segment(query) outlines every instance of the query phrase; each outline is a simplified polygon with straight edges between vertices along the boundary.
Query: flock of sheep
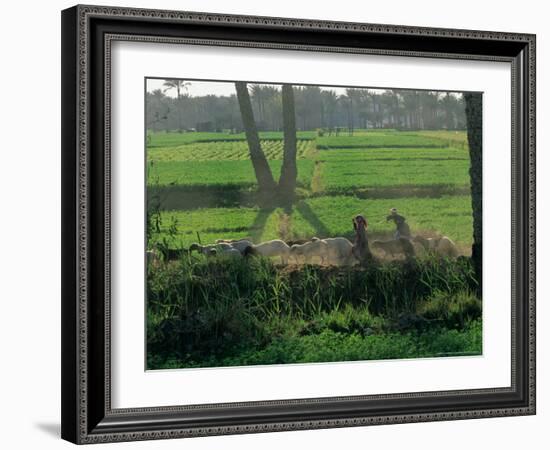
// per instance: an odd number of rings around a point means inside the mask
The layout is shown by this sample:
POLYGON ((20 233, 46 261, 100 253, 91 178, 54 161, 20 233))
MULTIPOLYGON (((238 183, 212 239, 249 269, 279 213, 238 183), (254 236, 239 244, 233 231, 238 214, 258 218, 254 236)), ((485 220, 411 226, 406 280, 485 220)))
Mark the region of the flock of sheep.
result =
POLYGON ((357 262, 352 253, 353 245, 348 239, 341 237, 322 239, 314 238, 304 243, 289 245, 282 240, 277 239, 255 244, 248 239, 236 240, 217 240, 215 244, 205 245, 193 244, 189 247, 189 251, 196 251, 206 256, 226 256, 239 258, 252 255, 273 258, 279 258, 282 264, 314 264, 342 266, 351 265, 357 262))
MULTIPOLYGON (((282 240, 277 239, 255 244, 249 239, 232 240, 220 239, 213 244, 203 245, 195 243, 189 247, 188 252, 197 252, 208 257, 215 256, 222 256, 234 258, 241 258, 251 256, 260 256, 270 258, 276 258, 282 265, 295 264, 316 264, 330 266, 352 266, 360 263, 360 258, 355 251, 356 244, 343 237, 326 238, 322 239, 314 237, 308 241, 289 245, 282 240)), ((437 256, 454 258, 460 255, 452 240, 445 236, 438 238, 426 238, 417 236, 409 240, 404 238, 383 241, 374 239, 369 247, 385 257, 410 257, 415 255, 418 247, 437 256)), ((158 256, 155 251, 148 251, 148 259, 158 260, 158 256)))
MULTIPOLYGON (((397 228, 407 232, 407 237, 396 235, 394 239, 384 241, 375 239, 370 245, 367 236, 367 222, 364 216, 360 215, 355 216, 352 221, 355 234, 353 243, 345 237, 321 238, 314 237, 307 241, 289 244, 279 239, 255 244, 249 239, 218 239, 214 244, 202 245, 196 242, 189 247, 188 253, 198 252, 208 257, 215 256, 222 256, 234 258, 241 258, 249 256, 260 256, 268 258, 278 258, 283 265, 294 264, 315 264, 331 266, 351 266, 368 262, 372 257, 371 248, 384 257, 398 257, 411 258, 415 256, 418 248, 425 252, 441 257, 454 258, 458 257, 459 253, 456 246, 452 240, 445 236, 437 238, 426 238, 419 236, 412 237, 407 226, 403 226, 405 218, 397 215, 394 208, 389 218, 399 217, 402 221, 397 228)), ((155 249, 147 252, 148 261, 158 260, 159 256, 155 249)))

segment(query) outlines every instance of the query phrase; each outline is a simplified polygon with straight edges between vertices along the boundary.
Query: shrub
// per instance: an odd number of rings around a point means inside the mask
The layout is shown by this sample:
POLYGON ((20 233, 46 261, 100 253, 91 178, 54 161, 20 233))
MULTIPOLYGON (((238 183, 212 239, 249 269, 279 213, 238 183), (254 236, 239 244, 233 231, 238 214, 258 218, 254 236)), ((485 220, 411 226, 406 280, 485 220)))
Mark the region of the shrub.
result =
POLYGON ((437 290, 428 298, 418 305, 418 313, 427 320, 438 321, 443 325, 448 328, 460 329, 464 328, 465 324, 473 320, 481 318, 482 310, 482 301, 472 293, 467 291, 463 291, 452 293, 437 290))

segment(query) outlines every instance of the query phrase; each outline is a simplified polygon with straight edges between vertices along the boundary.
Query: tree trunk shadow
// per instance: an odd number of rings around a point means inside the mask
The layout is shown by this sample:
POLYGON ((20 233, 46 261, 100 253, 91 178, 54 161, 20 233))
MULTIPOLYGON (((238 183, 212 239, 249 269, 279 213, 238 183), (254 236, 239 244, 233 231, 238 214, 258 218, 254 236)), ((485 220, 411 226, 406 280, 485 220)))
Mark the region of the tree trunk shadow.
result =
POLYGON ((255 243, 259 243, 261 237, 264 231, 267 222, 270 216, 276 208, 271 207, 269 208, 260 209, 260 210, 256 216, 253 223, 250 228, 252 241, 255 243))
POLYGON ((319 218, 313 210, 304 202, 300 202, 296 205, 296 209, 302 216, 314 229, 317 237, 324 238, 329 236, 329 230, 319 218))

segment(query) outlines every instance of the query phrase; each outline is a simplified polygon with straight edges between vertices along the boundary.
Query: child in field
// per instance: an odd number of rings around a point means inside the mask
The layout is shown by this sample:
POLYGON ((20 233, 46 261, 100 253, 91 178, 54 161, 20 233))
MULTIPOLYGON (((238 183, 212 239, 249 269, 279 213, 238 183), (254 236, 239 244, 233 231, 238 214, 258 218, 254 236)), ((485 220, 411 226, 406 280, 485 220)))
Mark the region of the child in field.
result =
POLYGON ((389 217, 388 215, 386 219, 388 221, 392 220, 396 226, 396 230, 394 234, 395 239, 405 238, 410 240, 411 236, 410 229, 408 225, 404 216, 398 214, 396 208, 391 208, 389 217))

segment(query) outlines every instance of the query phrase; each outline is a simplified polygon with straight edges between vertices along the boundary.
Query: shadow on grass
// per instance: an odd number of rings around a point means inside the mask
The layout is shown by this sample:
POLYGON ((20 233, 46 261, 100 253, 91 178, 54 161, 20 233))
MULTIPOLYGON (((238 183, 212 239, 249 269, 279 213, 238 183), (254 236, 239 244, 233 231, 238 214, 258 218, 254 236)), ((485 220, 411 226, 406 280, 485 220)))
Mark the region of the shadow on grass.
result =
POLYGON ((304 202, 297 202, 296 209, 302 216, 312 227, 315 231, 317 237, 323 238, 329 236, 329 230, 310 207, 304 202))
MULTIPOLYGON (((276 192, 263 194, 258 191, 256 183, 242 183, 238 184, 200 185, 177 185, 147 186, 147 198, 148 206, 159 205, 161 210, 189 210, 203 208, 248 207, 263 205, 265 209, 274 206, 283 206, 287 203, 293 203, 294 197, 289 201, 279 198, 276 192)), ((301 183, 297 183, 297 188, 303 191, 304 187, 301 183)))
POLYGON ((471 194, 470 186, 438 185, 398 185, 394 186, 390 186, 366 188, 362 188, 352 187, 344 189, 327 189, 321 192, 317 192, 313 194, 314 197, 327 196, 352 196, 363 199, 384 199, 407 198, 413 197, 420 198, 440 198, 443 196, 465 196, 471 194))
MULTIPOLYGON (((202 208, 253 207, 266 202, 262 200, 256 190, 254 185, 229 185, 207 186, 202 185, 192 186, 179 186, 148 186, 147 191, 148 205, 160 204, 161 210, 190 210, 202 208)), ((360 187, 350 187, 343 189, 324 189, 308 194, 313 197, 326 196, 353 196, 364 199, 389 199, 409 197, 430 198, 439 198, 443 196, 470 195, 470 186, 440 185, 397 185, 390 186, 366 188, 360 187)), ((287 202, 271 202, 276 206, 284 207, 285 213, 290 214, 293 205, 302 196, 298 194, 287 202)), ((304 215, 311 218, 312 224, 316 223, 319 228, 324 228, 312 210, 306 211, 304 215)), ((274 209, 266 206, 265 211, 271 211, 274 209)))
POLYGON ((362 162, 364 161, 369 162, 383 162, 396 161, 403 162, 426 161, 469 161, 468 157, 416 157, 382 157, 378 158, 357 159, 362 162))
MULTIPOLYGON (((295 204, 295 208, 312 227, 318 237, 329 237, 329 230, 309 206, 305 203, 301 201, 295 204)), ((274 207, 270 207, 268 208, 264 208, 259 211, 253 223, 250 228, 250 232, 253 242, 258 243, 260 242, 270 216, 272 215, 276 208, 274 207)), ((287 204, 283 206, 283 210, 286 214, 286 217, 291 214, 292 209, 292 205, 287 204)))
POLYGON ((147 198, 149 206, 159 201, 162 210, 189 210, 203 208, 252 206, 256 203, 257 197, 253 184, 249 185, 234 185, 222 185, 210 186, 206 185, 184 186, 179 185, 169 186, 147 186, 147 198))
POLYGON ((449 145, 423 144, 410 144, 404 145, 400 144, 392 145, 359 144, 337 144, 327 144, 329 145, 318 144, 316 148, 319 150, 326 150, 349 149, 386 149, 384 148, 393 149, 414 149, 431 148, 429 149, 447 148, 449 145))
POLYGON ((255 219, 250 228, 251 233, 251 237, 254 243, 259 243, 262 235, 264 231, 265 227, 270 216, 273 212, 276 209, 272 207, 270 208, 261 209, 258 213, 255 219))

